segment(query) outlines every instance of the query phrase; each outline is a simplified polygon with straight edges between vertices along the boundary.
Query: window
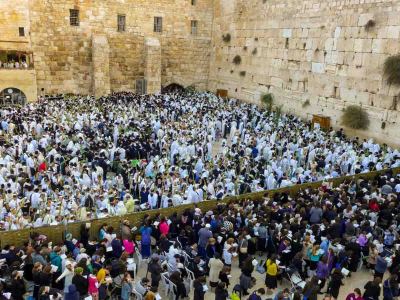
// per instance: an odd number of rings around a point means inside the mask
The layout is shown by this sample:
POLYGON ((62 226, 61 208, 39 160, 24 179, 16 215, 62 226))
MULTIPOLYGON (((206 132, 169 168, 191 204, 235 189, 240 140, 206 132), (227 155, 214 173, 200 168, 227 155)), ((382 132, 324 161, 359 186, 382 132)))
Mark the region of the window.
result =
POLYGON ((191 4, 194 5, 196 5, 196 0, 191 0, 191 4))
POLYGON ((19 27, 19 36, 21 37, 25 36, 24 27, 19 27))
POLYGON ((124 32, 125 30, 126 20, 126 16, 124 15, 118 15, 117 19, 118 25, 118 32, 124 32))
POLYGON ((193 35, 197 35, 197 33, 198 21, 196 20, 192 20, 191 23, 191 34, 193 35))
POLYGON ((162 32, 162 17, 154 17, 154 32, 162 32))
POLYGON ((73 26, 79 26, 79 10, 75 9, 70 9, 70 25, 73 26))

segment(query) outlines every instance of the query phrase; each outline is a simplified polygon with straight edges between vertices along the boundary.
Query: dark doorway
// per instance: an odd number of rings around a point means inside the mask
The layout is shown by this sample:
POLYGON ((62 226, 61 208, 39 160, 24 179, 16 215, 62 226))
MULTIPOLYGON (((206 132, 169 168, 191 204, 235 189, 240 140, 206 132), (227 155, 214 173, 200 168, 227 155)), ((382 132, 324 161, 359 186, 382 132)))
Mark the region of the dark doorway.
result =
POLYGON ((26 102, 26 97, 24 93, 20 90, 16 88, 15 88, 10 87, 5 89, 0 92, 0 105, 3 106, 24 105, 26 102))
POLYGON ((183 86, 176 83, 172 83, 162 88, 162 92, 163 94, 172 93, 182 93, 186 90, 185 89, 183 86))

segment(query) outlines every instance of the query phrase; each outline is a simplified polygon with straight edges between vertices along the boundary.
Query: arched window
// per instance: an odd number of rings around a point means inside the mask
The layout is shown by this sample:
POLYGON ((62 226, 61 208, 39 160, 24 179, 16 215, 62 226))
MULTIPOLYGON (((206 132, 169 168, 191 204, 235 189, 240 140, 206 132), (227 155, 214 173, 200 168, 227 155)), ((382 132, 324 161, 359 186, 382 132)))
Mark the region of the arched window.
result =
POLYGON ((23 105, 26 103, 26 97, 24 93, 20 90, 16 88, 15 88, 10 87, 5 89, 0 92, 0 105, 2 106, 23 105))

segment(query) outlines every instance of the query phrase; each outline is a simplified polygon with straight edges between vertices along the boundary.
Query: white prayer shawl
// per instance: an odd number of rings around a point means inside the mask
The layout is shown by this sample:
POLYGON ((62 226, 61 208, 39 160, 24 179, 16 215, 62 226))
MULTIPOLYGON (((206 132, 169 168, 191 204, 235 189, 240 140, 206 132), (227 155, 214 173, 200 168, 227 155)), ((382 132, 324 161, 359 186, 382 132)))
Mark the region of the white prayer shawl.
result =
POLYGON ((153 209, 157 207, 158 197, 159 196, 155 193, 150 193, 148 197, 148 202, 149 206, 153 208, 153 209))

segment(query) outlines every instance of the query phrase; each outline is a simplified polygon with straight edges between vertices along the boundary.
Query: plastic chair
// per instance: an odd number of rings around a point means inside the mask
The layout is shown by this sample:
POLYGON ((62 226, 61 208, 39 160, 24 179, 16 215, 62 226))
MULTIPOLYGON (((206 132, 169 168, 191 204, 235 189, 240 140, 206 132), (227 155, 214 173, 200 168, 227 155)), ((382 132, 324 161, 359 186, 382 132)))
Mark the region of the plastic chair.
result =
POLYGON ((136 300, 143 300, 143 296, 138 292, 134 289, 133 288, 132 292, 134 295, 136 300))

